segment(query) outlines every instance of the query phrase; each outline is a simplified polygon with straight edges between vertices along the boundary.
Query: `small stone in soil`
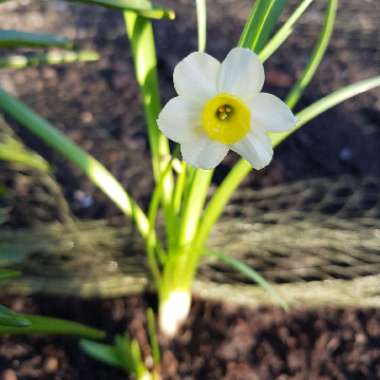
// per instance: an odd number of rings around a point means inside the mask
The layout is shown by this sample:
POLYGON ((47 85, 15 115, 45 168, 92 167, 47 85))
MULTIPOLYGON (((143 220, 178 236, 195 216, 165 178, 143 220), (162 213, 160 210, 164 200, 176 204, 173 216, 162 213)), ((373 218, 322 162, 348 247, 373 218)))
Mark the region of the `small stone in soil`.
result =
POLYGON ((12 369, 5 369, 1 374, 1 380, 17 380, 17 376, 14 370, 12 369))
POLYGON ((57 372, 57 371, 59 368, 59 362, 57 358, 55 357, 47 357, 44 363, 44 369, 47 373, 51 374, 57 372))

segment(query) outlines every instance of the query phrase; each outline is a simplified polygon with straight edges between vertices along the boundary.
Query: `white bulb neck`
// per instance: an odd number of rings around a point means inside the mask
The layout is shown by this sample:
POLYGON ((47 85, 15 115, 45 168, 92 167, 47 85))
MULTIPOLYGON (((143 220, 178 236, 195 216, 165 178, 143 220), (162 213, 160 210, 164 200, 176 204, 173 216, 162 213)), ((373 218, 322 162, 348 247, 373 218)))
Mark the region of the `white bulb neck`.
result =
POLYGON ((159 325, 161 330, 166 336, 170 338, 175 336, 181 326, 186 319, 189 313, 191 304, 191 293, 186 291, 180 290, 174 290, 163 300, 161 301, 159 309, 159 325))

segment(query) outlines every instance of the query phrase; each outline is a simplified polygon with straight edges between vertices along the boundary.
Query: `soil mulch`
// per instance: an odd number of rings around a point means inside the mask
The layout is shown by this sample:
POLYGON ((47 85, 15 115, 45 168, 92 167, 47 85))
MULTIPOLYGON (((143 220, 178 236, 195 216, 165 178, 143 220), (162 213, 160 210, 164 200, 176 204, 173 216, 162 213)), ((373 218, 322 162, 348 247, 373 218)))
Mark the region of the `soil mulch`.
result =
MULTIPOLYGON (((348 380, 367 380, 380 378, 380 310, 322 308, 315 310, 295 310, 287 313, 277 308, 263 308, 255 310, 196 300, 192 308, 191 316, 177 338, 172 343, 162 339, 163 380, 212 380, 216 379, 235 380, 284 380, 288 379, 301 380, 348 380)), ((66 337, 13 337, 0 338, 0 379, 5 380, 30 380, 34 379, 59 380, 80 380, 126 379, 126 375, 120 371, 99 363, 83 354, 79 348, 77 339, 66 337)), ((85 301, 76 299, 55 299, 40 297, 32 299, 18 298, 8 302, 15 310, 36 312, 73 319, 107 330, 110 334, 121 333, 127 328, 141 343, 148 355, 144 330, 146 299, 136 296, 122 299, 85 301)))

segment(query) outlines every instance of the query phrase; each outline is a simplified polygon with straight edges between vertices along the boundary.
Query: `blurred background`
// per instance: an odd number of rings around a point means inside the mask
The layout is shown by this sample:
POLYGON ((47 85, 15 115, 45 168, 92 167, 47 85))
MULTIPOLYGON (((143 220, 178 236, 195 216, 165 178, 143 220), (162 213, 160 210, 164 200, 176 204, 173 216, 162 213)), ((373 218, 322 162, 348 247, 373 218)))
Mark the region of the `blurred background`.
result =
MULTIPOLYGON (((261 306, 267 302, 266 295, 233 290, 218 295, 230 300, 241 294, 240 303, 248 302, 261 307, 252 310, 197 299, 190 321, 176 341, 167 347, 163 359, 166 379, 375 379, 380 378, 380 311, 374 307, 379 306, 380 234, 380 90, 376 89, 346 102, 313 121, 282 144, 277 150, 270 166, 263 171, 251 173, 226 210, 225 217, 210 240, 210 245, 234 252, 269 280, 287 287, 283 290, 299 309, 286 314, 274 306, 261 306), (340 292, 341 280, 349 284, 340 292), (308 303, 312 309, 299 308, 308 303)), ((97 62, 0 71, 0 86, 17 96, 102 162, 142 205, 147 205, 153 186, 143 113, 134 76, 130 50, 121 14, 116 11, 52 0, 42 1, 22 0, 1 4, 0 28, 60 34, 75 40, 80 47, 97 51, 101 57, 97 62)), ((141 266, 142 257, 132 262, 123 262, 125 254, 134 249, 130 240, 125 241, 124 230, 107 228, 125 228, 125 219, 112 203, 77 169, 27 131, 7 119, 13 130, 26 146, 42 155, 53 167, 53 183, 37 171, 0 162, 0 183, 6 190, 0 200, 0 205, 8 210, 7 221, 1 228, 3 241, 24 241, 36 248, 22 267, 31 282, 36 280, 39 293, 45 293, 50 282, 38 282, 41 276, 57 278, 89 270, 91 264, 100 267, 103 275, 115 276, 130 266, 141 266), (78 222, 102 220, 103 235, 87 226, 79 229, 100 251, 83 262, 70 264, 71 258, 47 259, 40 242, 47 236, 37 234, 49 224, 78 222), (33 231, 35 238, 14 231, 33 231), (68 270, 60 268, 62 262, 69 262, 68 270), (99 246, 110 238, 111 246, 99 246)), ((296 109, 300 110, 325 95, 345 85, 380 74, 380 2, 376 0, 341 0, 332 40, 320 68, 296 109)), ((75 343, 61 338, 2 338, 0 345, 0 377, 4 380, 24 379, 123 379, 124 375, 83 357, 75 343)), ((51 298, 44 296, 4 297, 4 302, 15 310, 46 313, 91 323, 113 332, 122 330, 126 324, 140 337, 145 300, 138 296, 114 299, 83 301, 71 296, 78 284, 61 282, 62 297, 51 298)), ((315 1, 299 22, 293 34, 280 50, 265 63, 266 77, 265 89, 283 98, 305 67, 321 28, 325 1, 315 1)), ((160 5, 175 9, 177 20, 155 22, 159 77, 163 104, 174 95, 172 72, 178 61, 197 48, 196 15, 192 0, 160 1, 160 5)), ((207 51, 221 60, 237 42, 252 5, 248 0, 209 0, 207 51)), ((242 278, 211 261, 201 268, 200 279, 229 284, 247 284, 242 278)), ((237 159, 232 153, 215 172, 214 184, 219 183, 237 159)), ((299 1, 291 0, 282 17, 282 22, 299 1)), ((61 236, 74 241, 71 230, 61 236)))

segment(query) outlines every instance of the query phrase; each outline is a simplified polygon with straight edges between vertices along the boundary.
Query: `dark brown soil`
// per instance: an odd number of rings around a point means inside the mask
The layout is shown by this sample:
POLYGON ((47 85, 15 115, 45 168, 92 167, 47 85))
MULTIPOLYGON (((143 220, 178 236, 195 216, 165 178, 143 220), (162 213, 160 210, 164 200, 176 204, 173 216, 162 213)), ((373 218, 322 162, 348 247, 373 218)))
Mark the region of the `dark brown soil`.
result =
MULTIPOLYGON (((347 380, 374 380, 380 378, 380 310, 338 310, 332 307, 315 310, 295 310, 288 313, 276 308, 267 308, 252 310, 196 300, 189 321, 172 343, 162 341, 163 375, 164 380, 204 379, 247 380, 297 379, 302 380, 326 379, 347 380)), ((76 339, 64 337, 57 338, 35 337, 7 337, 0 340, 0 363, 3 379, 12 379, 9 374, 13 372, 19 380, 45 379, 54 380, 80 380, 126 379, 125 374, 86 357, 80 350, 76 339)), ((41 298, 12 300, 11 304, 15 310, 26 310, 78 320, 107 330, 111 334, 127 329, 145 345, 145 337, 143 332, 145 300, 137 297, 104 301, 84 301, 73 299, 58 299, 41 298)))
MULTIPOLYGON (((95 48, 103 58, 96 63, 33 69, 0 73, 0 84, 16 94, 105 164, 142 204, 146 204, 152 189, 148 152, 141 109, 133 75, 129 49, 120 14, 107 10, 70 6, 57 2, 33 2, 23 1, 14 9, 10 3, 2 6, 1 27, 40 31, 60 32, 79 41, 81 47, 95 48)), ((190 320, 173 343, 162 342, 164 379, 199 380, 209 379, 244 380, 328 379, 343 380, 380 379, 380 310, 338 310, 331 308, 292 311, 287 314, 278 309, 237 309, 229 305, 208 303, 198 300, 194 305, 190 320)), ((357 176, 380 176, 380 100, 379 90, 347 103, 319 118, 279 147, 271 167, 249 177, 244 186, 260 187, 306 178, 338 175, 345 173, 357 176)), ((341 86, 378 73, 380 38, 378 24, 380 8, 378 1, 341 0, 336 31, 324 62, 298 109, 341 86)), ((0 340, 0 379, 5 380, 69 380, 126 379, 125 374, 89 359, 78 348, 78 341, 72 338, 20 337, 5 337, 0 340)), ((143 323, 146 300, 138 297, 105 301, 96 300, 90 301, 36 297, 3 301, 15 310, 42 313, 76 320, 106 329, 110 336, 127 328, 144 343, 143 323)), ((164 101, 173 95, 171 76, 174 65, 187 54, 196 49, 195 15, 190 0, 170 0, 163 2, 177 9, 177 21, 156 23, 158 50, 158 65, 164 101)), ((92 218, 114 217, 120 214, 100 192, 80 173, 31 135, 16 126, 16 130, 21 137, 55 166, 55 174, 69 201, 71 209, 77 217, 92 218)), ((282 97, 303 68, 317 35, 321 20, 320 11, 324 2, 317 2, 286 45, 266 65, 267 78, 266 89, 282 97)), ((209 52, 220 58, 236 43, 251 4, 248 0, 209 0, 209 52)), ((34 225, 37 218, 26 212, 11 214, 13 227, 34 225)), ((236 158, 231 155, 217 170, 215 181, 219 182, 236 158)))

